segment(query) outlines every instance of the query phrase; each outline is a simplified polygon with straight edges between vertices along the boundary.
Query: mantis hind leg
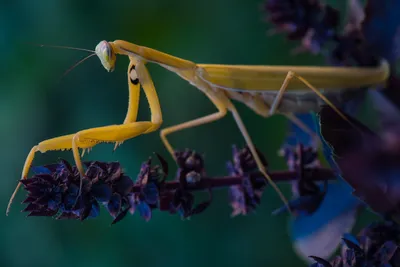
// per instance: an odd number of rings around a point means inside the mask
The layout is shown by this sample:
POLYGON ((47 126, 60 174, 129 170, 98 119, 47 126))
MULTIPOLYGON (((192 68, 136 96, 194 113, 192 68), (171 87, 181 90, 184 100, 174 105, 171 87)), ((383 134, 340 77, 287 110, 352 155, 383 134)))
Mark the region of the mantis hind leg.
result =
POLYGON ((191 121, 167 128, 163 129, 160 134, 163 142, 166 147, 174 159, 174 150, 167 140, 166 135, 185 129, 191 128, 209 123, 215 121, 224 117, 227 113, 227 109, 232 113, 235 120, 254 158, 258 168, 267 181, 274 189, 278 194, 281 199, 288 208, 290 213, 290 208, 288 202, 283 194, 267 173, 263 164, 259 156, 243 122, 241 119, 239 114, 233 104, 222 94, 219 96, 209 94, 205 93, 215 105, 219 111, 216 113, 191 121))
POLYGON ((321 99, 337 113, 340 117, 351 125, 356 129, 360 129, 350 121, 347 116, 343 113, 328 99, 316 88, 312 85, 304 78, 294 72, 289 71, 288 75, 290 74, 294 77, 301 81, 303 83, 310 89, 321 99))
POLYGON ((218 120, 222 118, 227 114, 227 110, 226 105, 215 96, 216 95, 206 94, 218 109, 218 112, 190 121, 182 123, 177 125, 162 129, 160 132, 160 136, 162 141, 170 154, 175 160, 174 150, 173 148, 167 139, 166 136, 172 133, 180 131, 185 129, 192 128, 213 122, 218 120))
POLYGON ((290 207, 286 198, 281 191, 273 181, 271 177, 268 175, 264 165, 263 164, 258 154, 251 138, 239 114, 236 109, 232 104, 229 109, 233 115, 237 125, 239 128, 247 144, 256 163, 259 170, 279 196, 287 208, 290 214, 291 213, 292 213, 290 207))
MULTIPOLYGON (((347 117, 330 101, 316 88, 313 86, 304 78, 292 71, 289 71, 278 93, 273 102, 269 111, 270 116, 276 113, 280 113, 277 110, 281 100, 290 82, 294 78, 296 78, 306 85, 310 89, 320 98, 335 111, 338 115, 351 124, 351 123, 347 117)), ((294 114, 290 113, 281 113, 285 116, 300 128, 304 131, 312 136, 316 145, 319 145, 321 141, 318 135, 301 122, 294 114)), ((352 125, 355 127, 357 126, 352 125)))

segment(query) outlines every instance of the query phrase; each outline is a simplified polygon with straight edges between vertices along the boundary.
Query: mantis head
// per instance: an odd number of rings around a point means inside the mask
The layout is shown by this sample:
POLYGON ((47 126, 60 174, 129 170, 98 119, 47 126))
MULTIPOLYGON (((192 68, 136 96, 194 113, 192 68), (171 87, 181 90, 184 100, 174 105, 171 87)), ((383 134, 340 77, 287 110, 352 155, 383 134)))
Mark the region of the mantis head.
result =
POLYGON ((116 59, 116 55, 111 44, 109 42, 105 41, 101 41, 96 47, 95 49, 95 53, 99 58, 103 66, 108 72, 112 72, 114 70, 115 66, 116 59))

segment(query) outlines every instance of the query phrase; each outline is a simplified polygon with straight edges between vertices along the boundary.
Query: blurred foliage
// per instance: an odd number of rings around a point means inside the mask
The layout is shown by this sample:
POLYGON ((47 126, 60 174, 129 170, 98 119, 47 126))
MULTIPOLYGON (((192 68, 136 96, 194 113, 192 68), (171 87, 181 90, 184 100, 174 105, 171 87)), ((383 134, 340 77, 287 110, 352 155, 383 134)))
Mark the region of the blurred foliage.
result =
MULTIPOLYGON (((82 52, 39 47, 35 44, 65 45, 93 49, 99 41, 121 39, 156 49, 199 63, 293 65, 323 64, 323 58, 306 55, 292 56, 287 52, 295 46, 284 40, 283 36, 267 36, 268 25, 263 22, 263 15, 259 10, 260 1, 200 1, 156 0, 138 1, 115 0, 57 1, 1 0, 0 5, 0 45, 2 53, 0 88, 0 114, 2 149, 1 160, 3 168, 0 190, 0 203, 4 209, 20 175, 25 158, 32 146, 43 140, 97 126, 122 123, 127 107, 126 58, 118 57, 116 69, 111 75, 105 71, 97 59, 92 58, 61 79, 63 72, 86 54, 82 52)), ((148 224, 136 216, 130 217, 114 227, 110 227, 108 215, 103 211, 100 220, 82 222, 74 221, 56 221, 46 218, 27 218, 21 213, 23 193, 19 193, 9 216, 0 216, 0 258, 3 266, 53 266, 95 267, 112 266, 231 266, 304 266, 293 252, 287 232, 287 216, 271 217, 270 212, 281 204, 279 197, 270 189, 256 215, 231 219, 227 191, 215 192, 213 205, 201 216, 184 222, 176 216, 156 212, 148 224)), ((231 144, 243 145, 244 141, 230 115, 221 121, 174 134, 170 138, 172 144, 179 149, 189 147, 205 154, 208 174, 226 174, 225 162, 231 158, 231 144)), ((215 109, 204 95, 174 74, 154 65, 148 65, 161 101, 164 118, 164 127, 212 113, 215 109)), ((120 161, 129 175, 135 177, 142 162, 155 151, 169 157, 156 132, 129 141, 112 153, 113 145, 98 145, 85 160, 120 161)), ((286 122, 279 116, 263 120, 239 103, 238 108, 258 148, 266 154, 273 170, 285 168, 284 160, 276 156, 284 136, 286 122)), ((71 152, 50 152, 37 155, 33 165, 55 162, 59 156, 72 161, 71 152)), ((149 117, 148 106, 143 95, 138 120, 145 120, 149 117)), ((344 10, 345 1, 328 1, 340 10, 344 10)), ((291 187, 283 185, 284 192, 289 193, 291 187)))

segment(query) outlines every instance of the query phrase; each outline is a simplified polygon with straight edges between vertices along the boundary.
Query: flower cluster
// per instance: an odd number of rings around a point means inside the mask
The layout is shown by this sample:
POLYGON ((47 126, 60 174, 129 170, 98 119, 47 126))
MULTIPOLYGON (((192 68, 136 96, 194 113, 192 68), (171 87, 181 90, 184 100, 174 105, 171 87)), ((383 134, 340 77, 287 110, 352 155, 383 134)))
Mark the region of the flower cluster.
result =
MULTIPOLYGON (((328 180, 324 180, 324 186, 322 187, 313 180, 311 176, 306 174, 311 174, 311 172, 306 172, 306 170, 313 170, 321 167, 318 157, 317 148, 310 146, 306 147, 301 144, 299 144, 294 147, 285 146, 281 149, 280 153, 286 160, 289 170, 294 170, 297 174, 295 178, 292 182, 292 186, 293 200, 289 201, 289 206, 293 212, 298 213, 311 214, 317 210, 324 198, 326 193, 328 180)), ((275 215, 282 213, 283 211, 287 211, 287 207, 285 206, 274 211, 275 215)))
MULTIPOLYGON (((233 161, 227 162, 227 167, 231 175, 238 176, 241 180, 241 184, 230 186, 229 191, 230 203, 233 209, 231 216, 244 215, 248 214, 250 212, 254 211, 261 201, 261 197, 264 189, 267 184, 264 178, 260 176, 256 163, 251 154, 250 149, 246 147, 240 150, 235 146, 233 146, 233 161)), ((268 166, 266 159, 262 155, 258 150, 257 152, 261 157, 264 167, 268 166)))
MULTIPOLYGON (((337 267, 356 266, 364 267, 385 266, 400 266, 400 253, 397 248, 400 244, 400 188, 399 183, 400 167, 400 127, 398 123, 400 112, 390 108, 375 95, 372 99, 381 114, 380 122, 384 127, 380 132, 376 133, 351 116, 349 110, 359 105, 366 92, 362 87, 351 92, 345 88, 337 88, 343 91, 325 95, 346 114, 347 121, 328 106, 322 106, 319 115, 321 137, 329 144, 334 152, 328 160, 353 192, 333 188, 327 181, 335 178, 336 173, 321 167, 316 148, 301 145, 291 146, 286 145, 281 151, 289 170, 278 172, 267 172, 275 182, 291 182, 293 198, 288 204, 294 215, 291 226, 293 242, 302 256, 307 255, 312 251, 320 256, 331 255, 344 234, 341 254, 330 261, 314 256, 310 256, 315 262, 311 266, 337 267), (370 209, 380 215, 385 220, 369 225, 356 236, 343 233, 350 229, 360 203, 355 195, 370 209), (344 192, 357 201, 338 203, 337 197, 345 199, 344 192), (332 241, 335 235, 337 242, 332 241)), ((59 163, 36 167, 34 176, 21 182, 28 194, 24 202, 29 216, 45 216, 60 219, 77 219, 81 221, 99 216, 102 205, 112 217, 114 224, 135 212, 147 221, 151 219, 154 209, 180 215, 184 219, 203 212, 211 205, 214 188, 228 188, 229 198, 233 216, 250 214, 260 205, 263 192, 268 184, 259 169, 248 147, 241 149, 233 146, 233 160, 227 163, 228 176, 214 177, 206 176, 204 157, 192 150, 178 151, 174 154, 178 169, 173 179, 167 180, 170 168, 164 158, 156 154, 159 164, 155 165, 151 158, 144 162, 135 182, 125 174, 118 162, 85 162, 86 172, 82 178, 76 168, 62 159, 59 163), (206 191, 209 195, 208 200, 197 203, 195 191, 206 191)), ((389 63, 391 75, 383 89, 384 94, 394 103, 400 104, 399 88, 400 80, 396 75, 396 61, 400 54, 400 0, 368 0, 365 9, 356 1, 349 0, 348 18, 342 24, 339 12, 329 5, 322 4, 320 0, 265 0, 264 9, 275 33, 281 32, 286 34, 288 39, 300 42, 296 52, 305 51, 326 56, 329 65, 375 67, 384 59, 389 63)), ((286 206, 276 209, 273 214, 280 214, 288 211, 286 206)), ((264 156, 258 152, 264 166, 268 171, 268 164, 264 156)))
MULTIPOLYGON (((213 188, 229 187, 230 202, 233 209, 233 215, 246 214, 250 211, 255 209, 260 202, 262 192, 266 185, 265 179, 258 170, 254 160, 248 148, 240 149, 233 147, 233 160, 227 164, 231 176, 215 177, 207 177, 202 156, 194 151, 188 150, 181 152, 176 152, 175 157, 178 164, 178 168, 175 179, 166 182, 168 174, 168 164, 160 155, 156 154, 160 164, 154 166, 151 158, 142 164, 139 174, 135 182, 124 173, 119 163, 115 162, 108 163, 95 161, 85 162, 86 170, 85 176, 81 178, 77 169, 64 160, 58 163, 34 168, 36 174, 29 179, 21 180, 28 195, 24 202, 29 205, 23 210, 29 212, 29 216, 47 216, 59 219, 84 219, 98 217, 100 210, 100 205, 104 206, 110 215, 114 218, 113 224, 119 222, 129 213, 137 213, 146 220, 151 219, 152 211, 156 209, 174 214, 178 213, 183 219, 204 211, 211 204, 213 188), (194 191, 209 191, 209 199, 199 203, 195 203, 194 191)), ((313 180, 323 180, 333 175, 330 170, 317 167, 316 169, 306 169, 304 173, 313 180)), ((296 177, 297 172, 292 171, 269 173, 275 181, 290 181, 296 177)), ((263 156, 259 153, 266 166, 266 162, 263 156)))
POLYGON ((85 177, 81 178, 76 167, 72 167, 67 161, 62 160, 57 164, 46 165, 38 168, 34 168, 35 174, 32 178, 20 181, 28 192, 28 197, 23 201, 29 205, 23 210, 29 212, 28 216, 55 216, 56 219, 78 219, 83 220, 98 216, 100 204, 104 205, 112 217, 117 217, 120 213, 123 206, 129 203, 130 193, 133 186, 133 182, 129 177, 124 175, 121 169, 120 164, 116 162, 104 163, 95 161, 85 163, 87 169, 85 177))
POLYGON ((187 218, 205 211, 211 203, 212 197, 211 188, 204 187, 204 189, 209 191, 209 200, 196 204, 195 203, 195 198, 190 189, 192 189, 202 184, 202 177, 205 177, 204 161, 201 155, 191 150, 186 150, 182 152, 175 152, 175 157, 179 168, 176 176, 176 180, 179 186, 177 189, 163 192, 160 199, 162 210, 168 209, 171 214, 178 213, 183 218, 187 218))
POLYGON ((332 65, 346 65, 375 66, 379 63, 379 59, 383 57, 392 63, 399 53, 395 46, 399 36, 399 24, 395 12, 396 6, 391 7, 392 3, 381 3, 382 1, 369 0, 365 9, 356 1, 349 1, 349 6, 347 20, 345 21, 343 29, 340 29, 341 20, 338 10, 317 0, 265 0, 264 9, 267 14, 268 21, 272 23, 275 27, 274 32, 282 32, 286 33, 289 40, 297 40, 301 41, 301 45, 295 50, 300 52, 307 51, 315 54, 324 52, 323 53, 332 65), (387 16, 375 15, 385 13, 389 15, 387 16), (380 40, 375 36, 383 36, 380 40), (385 30, 381 31, 384 24, 385 30))
POLYGON ((398 247, 400 243, 400 225, 389 222, 382 222, 378 223, 373 223, 362 230, 356 237, 348 234, 343 239, 343 243, 341 255, 337 256, 330 262, 319 257, 309 256, 317 262, 309 266, 312 267, 353 267, 360 266, 364 267, 387 266, 400 266, 400 251, 398 247))
POLYGON ((268 15, 268 20, 276 26, 278 32, 286 32, 289 40, 300 40, 302 45, 296 50, 301 51, 309 51, 313 53, 319 53, 322 47, 326 42, 335 38, 337 34, 337 28, 339 25, 339 12, 335 9, 328 5, 322 5, 319 1, 311 0, 269 0, 264 3, 264 8, 268 15))

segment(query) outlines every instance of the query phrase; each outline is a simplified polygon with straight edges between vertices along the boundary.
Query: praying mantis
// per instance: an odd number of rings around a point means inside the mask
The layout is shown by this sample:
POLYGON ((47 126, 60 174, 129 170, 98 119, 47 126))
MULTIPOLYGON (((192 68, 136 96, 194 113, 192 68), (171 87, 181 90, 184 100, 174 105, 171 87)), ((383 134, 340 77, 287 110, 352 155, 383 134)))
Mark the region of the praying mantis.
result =
MULTIPOLYGON (((155 63, 176 74, 204 93, 215 106, 218 111, 209 115, 173 126, 162 129, 159 136, 170 154, 174 159, 174 149, 167 139, 168 134, 210 123, 221 119, 231 113, 253 156, 259 170, 288 207, 288 202, 282 193, 269 176, 257 153, 251 138, 232 100, 244 103, 257 114, 266 118, 278 112, 285 115, 296 123, 301 124, 292 113, 319 111, 320 100, 324 101, 344 119, 347 120, 345 115, 340 112, 323 94, 319 89, 323 89, 328 92, 336 92, 344 88, 357 88, 385 83, 389 75, 389 64, 383 59, 379 66, 366 68, 354 67, 316 67, 294 66, 256 66, 234 65, 198 64, 147 47, 141 46, 121 40, 117 40, 112 42, 102 41, 97 45, 94 51, 83 49, 77 49, 92 52, 87 58, 92 56, 97 55, 105 69, 109 72, 114 71, 117 55, 128 56, 130 61, 127 71, 129 98, 128 110, 124 122, 119 125, 112 125, 83 130, 76 133, 46 140, 34 146, 30 151, 26 159, 22 173, 22 179, 27 179, 36 152, 44 153, 48 151, 61 150, 72 150, 75 163, 82 177, 85 175, 79 149, 90 149, 100 143, 115 143, 115 149, 125 141, 143 134, 147 134, 158 130, 163 123, 161 108, 154 84, 146 67, 146 63, 155 63), (150 121, 137 121, 140 87, 143 89, 150 107, 151 115, 150 121)), ((11 197, 6 214, 10 211, 11 204, 21 184, 20 181, 11 197)))

